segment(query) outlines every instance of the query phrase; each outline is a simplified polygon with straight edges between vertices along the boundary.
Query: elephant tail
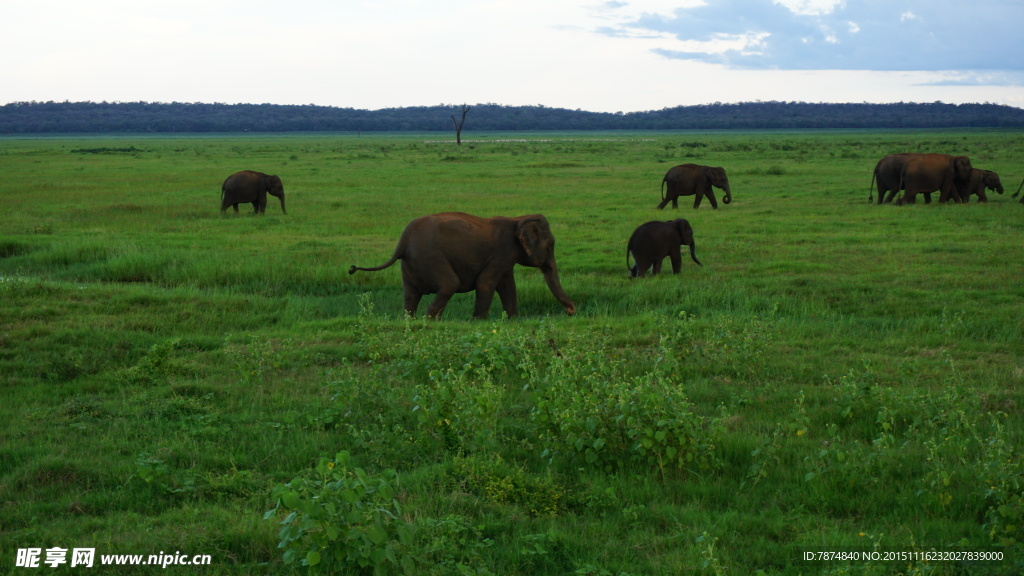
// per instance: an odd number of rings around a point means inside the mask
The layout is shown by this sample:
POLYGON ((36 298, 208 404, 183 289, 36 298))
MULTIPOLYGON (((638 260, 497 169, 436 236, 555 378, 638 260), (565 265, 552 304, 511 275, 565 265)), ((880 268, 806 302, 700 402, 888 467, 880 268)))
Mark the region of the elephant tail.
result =
POLYGON ((388 261, 381 265, 374 267, 359 267, 352 265, 349 270, 349 275, 353 274, 357 271, 379 271, 387 268, 394 264, 397 261, 403 258, 406 250, 406 242, 407 242, 404 232, 403 236, 400 238, 399 243, 396 247, 392 257, 388 261))
MULTIPOLYGON (((877 168, 873 172, 871 182, 869 188, 869 204, 873 203, 873 198, 874 186, 877 174, 877 168)), ((881 204, 881 198, 880 201, 881 204)))
POLYGON ((661 200, 664 202, 666 198, 665 193, 665 185, 667 181, 664 177, 661 184, 661 200))
POLYGON ((1022 180, 1022 182, 1018 189, 1012 196, 1012 198, 1016 198, 1020 193, 1022 188, 1024 188, 1024 180, 1022 180))
POLYGON ((379 266, 373 267, 359 267, 352 265, 349 270, 349 274, 353 274, 357 271, 379 271, 388 268, 401 258, 397 252, 392 258, 385 263, 379 266))
POLYGON ((636 261, 635 257, 633 257, 633 238, 631 238, 627 246, 626 255, 626 265, 629 272, 629 277, 631 278, 636 277, 638 273, 636 261), (633 263, 631 266, 630 262, 631 256, 633 259, 633 263))

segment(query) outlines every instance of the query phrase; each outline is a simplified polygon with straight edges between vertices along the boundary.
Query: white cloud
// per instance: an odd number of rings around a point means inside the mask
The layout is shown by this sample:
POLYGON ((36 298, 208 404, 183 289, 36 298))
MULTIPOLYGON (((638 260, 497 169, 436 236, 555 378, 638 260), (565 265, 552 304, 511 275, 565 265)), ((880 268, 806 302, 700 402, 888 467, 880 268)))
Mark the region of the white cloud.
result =
POLYGON ((912 11, 906 11, 901 14, 900 18, 900 22, 905 22, 913 20, 920 20, 920 17, 912 11))
POLYGON ((361 109, 485 101, 511 105, 532 104, 602 111, 650 110, 683 104, 764 100, 839 101, 991 101, 1024 103, 1024 65, 1016 55, 1024 52, 1024 42, 1016 33, 1024 7, 995 0, 978 0, 968 21, 949 15, 952 0, 865 2, 826 0, 450 0, 215 0, 140 2, 136 0, 48 0, 44 2, 5 2, 0 34, 4 81, 0 85, 0 102, 48 100, 313 103, 361 109), (898 22, 904 11, 929 22, 929 31, 914 31, 898 22), (894 64, 931 72, 907 73, 869 71, 894 64), (975 26, 971 33, 948 33, 951 27, 975 26), (981 74, 981 69, 1011 74, 981 74), (960 77, 942 73, 960 69, 960 77))
POLYGON ((785 7, 795 14, 803 16, 818 16, 830 14, 834 12, 845 4, 845 0, 774 0, 774 3, 785 7))

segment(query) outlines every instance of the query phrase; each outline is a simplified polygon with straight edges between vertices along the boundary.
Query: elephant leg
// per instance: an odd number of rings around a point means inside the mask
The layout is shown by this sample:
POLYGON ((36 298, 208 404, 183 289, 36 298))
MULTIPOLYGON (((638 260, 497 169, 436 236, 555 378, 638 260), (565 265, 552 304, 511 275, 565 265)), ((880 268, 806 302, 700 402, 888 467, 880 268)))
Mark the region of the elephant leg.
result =
POLYGON ((681 249, 677 248, 676 250, 670 253, 670 257, 673 271, 673 274, 679 274, 681 270, 681 249))
POLYGON ((889 190, 887 195, 885 194, 886 190, 879 190, 879 198, 881 199, 885 197, 884 201, 880 200, 879 204, 886 203, 891 203, 898 192, 898 190, 889 190))
POLYGON ((671 198, 666 197, 663 201, 658 204, 657 208, 660 209, 664 209, 669 202, 671 198))
POLYGON ((454 291, 438 291, 428 307, 427 312, 428 317, 434 319, 440 318, 443 311, 451 297, 454 295, 454 291))
POLYGON ((496 289, 498 293, 505 314, 510 318, 518 315, 518 309, 517 290, 513 271, 510 269, 499 281, 496 289))
POLYGON ((678 195, 674 195, 672 199, 672 205, 674 209, 677 209, 678 207, 678 195))
POLYGON ((451 297, 457 292, 461 283, 458 275, 449 263, 444 263, 443 268, 434 270, 434 278, 437 288, 436 295, 428 307, 427 312, 428 317, 433 318, 439 318, 451 297))
POLYGON ((493 300, 494 292, 493 288, 488 289, 478 288, 476 291, 476 296, 473 317, 479 319, 483 319, 487 318, 493 300))
POLYGON ((637 258, 635 253, 634 256, 634 266, 632 270, 633 271, 631 275, 638 278, 646 275, 648 270, 651 266, 650 262, 643 258, 637 258))
MULTIPOLYGON (((987 202, 987 195, 986 195, 984 190, 982 190, 978 192, 978 201, 979 203, 983 202, 987 202)), ((965 203, 969 202, 969 196, 964 199, 965 203)))
POLYGON ((407 288, 404 292, 404 308, 407 315, 414 316, 418 308, 422 295, 414 289, 407 288))
POLYGON ((232 205, 233 208, 235 213, 238 214, 239 212, 238 204, 236 203, 232 205))
POLYGON ((664 258, 659 258, 654 261, 652 275, 656 275, 660 273, 662 268, 664 258))
POLYGON ((695 195, 694 206, 693 204, 694 209, 698 208, 700 204, 703 199, 704 194, 701 192, 696 192, 695 195))
POLYGON ((711 204, 713 209, 717 209, 717 202, 714 194, 712 190, 709 189, 706 193, 706 195, 711 204))
MULTIPOLYGON (((926 204, 930 204, 932 200, 931 197, 931 192, 927 192, 923 193, 925 201, 926 204)), ((940 196, 940 202, 942 201, 941 198, 941 193, 940 196)))

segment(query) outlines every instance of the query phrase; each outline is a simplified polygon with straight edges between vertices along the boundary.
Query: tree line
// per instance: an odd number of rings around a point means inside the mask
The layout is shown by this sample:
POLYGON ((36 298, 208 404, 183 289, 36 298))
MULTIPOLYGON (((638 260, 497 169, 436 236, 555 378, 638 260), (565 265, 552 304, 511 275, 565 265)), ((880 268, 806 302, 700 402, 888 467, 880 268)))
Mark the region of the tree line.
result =
MULTIPOLYGON (((798 129, 975 128, 1024 127, 1024 109, 995 104, 900 103, 882 104, 858 103, 815 103, 770 101, 729 104, 718 103, 675 107, 652 111, 607 113, 536 106, 473 105, 466 126, 468 131, 573 130, 798 129)), ((375 131, 450 131, 457 106, 441 105, 371 110, 310 105, 113 102, 13 102, 0 107, 0 134, 50 133, 145 133, 375 131)))

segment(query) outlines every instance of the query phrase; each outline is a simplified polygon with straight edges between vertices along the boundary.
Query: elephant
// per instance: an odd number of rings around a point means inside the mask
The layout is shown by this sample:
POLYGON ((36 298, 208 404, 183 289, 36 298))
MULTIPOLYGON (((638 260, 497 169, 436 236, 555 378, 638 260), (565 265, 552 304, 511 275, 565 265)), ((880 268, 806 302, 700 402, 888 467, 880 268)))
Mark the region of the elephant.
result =
POLYGON ((657 209, 664 209, 670 200, 674 208, 678 208, 678 196, 695 195, 694 208, 698 208, 703 198, 707 196, 713 209, 717 209, 717 202, 712 188, 716 187, 725 190, 723 201, 727 205, 732 201, 729 183, 724 168, 704 166, 693 164, 684 164, 673 167, 667 172, 662 181, 662 200, 657 209), (667 195, 664 189, 668 184, 667 195))
MULTIPOLYGON (((897 193, 904 188, 902 181, 902 172, 908 160, 917 154, 911 153, 899 153, 886 156, 877 163, 873 173, 871 189, 877 180, 878 190, 878 204, 892 202, 897 193)), ((873 189, 869 194, 869 203, 873 202, 873 189)), ((925 195, 926 203, 930 201, 930 193, 925 195)))
POLYGON ((1004 188, 997 173, 988 170, 972 169, 970 179, 965 189, 961 191, 963 203, 969 202, 970 195, 977 195, 980 202, 987 202, 986 189, 995 191, 1000 194, 1004 194, 1004 188))
POLYGON ((565 292, 560 284, 554 252, 555 240, 546 217, 539 214, 511 217, 484 218, 461 212, 448 212, 424 216, 412 220, 403 231, 391 259, 382 265, 368 268, 352 266, 348 272, 382 270, 401 260, 405 311, 411 316, 415 314, 422 295, 436 294, 426 311, 429 318, 439 318, 453 294, 477 291, 473 318, 486 318, 495 292, 499 295, 503 310, 509 318, 519 315, 514 270, 516 264, 540 268, 549 289, 570 316, 576 312, 576 305, 565 292))
POLYGON ((693 229, 686 219, 677 219, 672 221, 652 221, 639 226, 632 234, 627 245, 626 263, 630 271, 630 278, 641 277, 653 266, 653 275, 659 274, 665 257, 670 257, 674 275, 681 271, 681 245, 688 245, 691 257, 696 264, 702 265, 695 255, 695 246, 693 229), (631 254, 634 261, 634 266, 628 266, 631 254))
POLYGON ((908 158, 901 175, 901 179, 905 192, 903 196, 897 203, 899 205, 915 203, 916 195, 922 193, 940 192, 939 202, 945 202, 952 200, 958 203, 962 202, 973 167, 968 156, 954 156, 946 154, 916 154, 908 158))
POLYGON ((267 193, 279 198, 281 203, 282 213, 286 214, 284 192, 281 179, 275 175, 270 175, 255 171, 245 170, 231 175, 224 182, 222 186, 222 198, 221 214, 225 212, 229 206, 233 206, 235 212, 238 213, 238 203, 252 203, 255 213, 264 215, 267 202, 267 193))

